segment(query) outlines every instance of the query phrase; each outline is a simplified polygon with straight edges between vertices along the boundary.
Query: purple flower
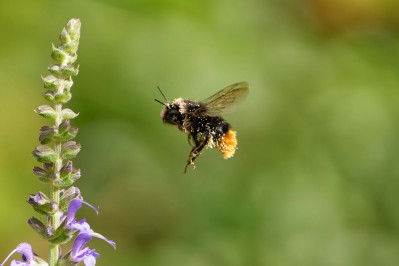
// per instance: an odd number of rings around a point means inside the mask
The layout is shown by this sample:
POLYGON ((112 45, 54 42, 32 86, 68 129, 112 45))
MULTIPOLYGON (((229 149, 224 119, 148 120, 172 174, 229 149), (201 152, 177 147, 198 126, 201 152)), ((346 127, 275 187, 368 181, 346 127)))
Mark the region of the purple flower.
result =
POLYGON ((35 210, 40 213, 47 216, 53 214, 56 208, 56 204, 49 199, 44 193, 40 192, 36 193, 38 194, 30 194, 30 196, 27 202, 32 205, 35 210))
POLYGON ((75 229, 75 225, 85 223, 86 219, 83 219, 79 221, 78 220, 77 222, 75 216, 77 211, 81 208, 82 204, 83 203, 84 203, 96 211, 97 215, 98 213, 98 209, 89 204, 81 199, 75 199, 70 202, 67 212, 66 221, 66 228, 72 231, 73 230, 80 230, 76 228, 75 229))
MULTIPOLYGON (((68 208, 66 219, 66 225, 67 229, 72 230, 76 230, 80 231, 75 240, 72 249, 70 257, 70 261, 76 263, 80 263, 82 260, 86 266, 90 266, 95 265, 97 259, 100 255, 94 251, 96 250, 88 247, 83 247, 93 238, 91 237, 96 237, 105 241, 111 245, 116 249, 115 242, 114 242, 95 232, 91 229, 89 224, 83 219, 77 222, 75 216, 77 211, 82 205, 83 200, 77 199, 72 200, 68 208)), ((98 210, 86 203, 89 206, 93 208, 97 211, 98 210)))
POLYGON ((81 200, 75 199, 70 202, 67 212, 66 221, 66 225, 67 229, 74 230, 73 226, 76 222, 77 224, 75 217, 77 210, 81 208, 82 204, 81 200))
POLYGON ((97 209, 85 202, 80 199, 75 199, 70 202, 67 213, 66 220, 66 228, 71 231, 76 230, 80 231, 78 235, 75 240, 72 251, 72 261, 76 262, 80 259, 81 262, 83 259, 86 265, 95 265, 95 258, 99 257, 99 254, 94 252, 94 250, 91 250, 87 247, 82 249, 85 244, 90 241, 92 237, 96 237, 105 241, 111 245, 116 248, 115 242, 106 238, 100 234, 94 232, 86 221, 86 219, 83 219, 77 222, 75 217, 76 213, 81 207, 83 202, 84 203, 92 208, 98 213, 97 209), (86 264, 86 259, 88 263, 90 262, 94 262, 94 264, 86 264))
POLYGON ((109 240, 97 233, 94 233, 90 228, 89 224, 85 222, 80 223, 76 223, 75 228, 80 231, 74 242, 71 252, 69 260, 74 263, 79 263, 83 260, 84 264, 87 266, 92 266, 96 264, 96 258, 100 257, 100 255, 94 251, 96 250, 88 247, 84 247, 92 238, 93 236, 104 240, 115 248, 115 243, 111 240, 109 240))
POLYGON ((94 251, 96 250, 94 249, 89 249, 89 247, 83 248, 91 239, 93 237, 89 234, 83 233, 80 233, 76 238, 72 248, 70 260, 75 263, 79 263, 83 260, 84 264, 87 266, 95 265, 96 261, 96 260, 100 255, 94 251))
POLYGON ((93 237, 95 237, 104 240, 116 249, 116 245, 115 242, 106 238, 100 234, 95 232, 91 229, 89 224, 86 222, 77 222, 79 223, 75 223, 74 226, 75 229, 80 231, 80 232, 77 237, 77 238, 81 235, 83 234, 91 237, 86 241, 88 241, 93 237))
POLYGON ((16 252, 21 253, 23 261, 14 260, 9 264, 12 266, 21 265, 25 266, 42 265, 48 265, 48 264, 39 258, 34 255, 32 248, 28 243, 22 243, 17 246, 17 248, 12 251, 3 262, 0 266, 3 266, 8 259, 16 252))

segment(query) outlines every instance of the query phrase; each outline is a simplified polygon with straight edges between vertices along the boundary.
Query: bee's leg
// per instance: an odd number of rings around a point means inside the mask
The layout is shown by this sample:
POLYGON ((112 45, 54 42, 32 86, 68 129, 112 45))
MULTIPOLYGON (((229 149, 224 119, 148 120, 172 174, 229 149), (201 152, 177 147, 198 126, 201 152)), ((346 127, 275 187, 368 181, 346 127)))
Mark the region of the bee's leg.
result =
POLYGON ((204 148, 208 143, 209 139, 209 135, 207 134, 204 140, 201 144, 198 141, 195 135, 193 138, 196 144, 196 146, 192 148, 186 165, 184 173, 186 173, 188 165, 192 165, 194 170, 195 168, 194 160, 199 156, 199 155, 204 148))
POLYGON ((198 141, 195 135, 194 135, 190 133, 188 135, 188 142, 191 147, 199 146, 198 145, 198 141), (191 140, 193 139, 194 141, 194 145, 191 140))

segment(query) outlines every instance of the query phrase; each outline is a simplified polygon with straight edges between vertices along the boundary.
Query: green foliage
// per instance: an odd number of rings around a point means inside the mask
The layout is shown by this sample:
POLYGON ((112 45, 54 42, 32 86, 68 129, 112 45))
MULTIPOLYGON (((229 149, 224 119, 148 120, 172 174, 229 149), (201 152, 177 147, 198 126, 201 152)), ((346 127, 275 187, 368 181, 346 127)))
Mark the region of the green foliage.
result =
MULTIPOLYGON (((55 32, 69 16, 79 16, 86 25, 80 48, 81 75, 75 78, 74 98, 67 107, 84 114, 73 124, 82 129, 76 141, 85 146, 74 162, 87 173, 86 183, 81 188, 92 201, 101 206, 101 220, 96 224, 119 242, 117 256, 105 246, 96 248, 102 254, 98 265, 190 266, 293 265, 370 266, 379 265, 396 266, 399 262, 399 229, 398 192, 399 104, 399 38, 394 24, 380 24, 358 30, 349 28, 342 32, 330 32, 314 21, 311 13, 318 9, 307 8, 306 3, 315 1, 273 1, 269 0, 231 1, 101 1, 52 2, 25 1, 2 5, 2 19, 1 36, 8 36, 2 43, 0 111, 14 116, 3 116, 5 127, 0 133, 2 187, 7 187, 0 198, 11 205, 3 207, 10 212, 19 206, 22 185, 26 195, 42 188, 35 180, 15 183, 30 174, 20 165, 31 165, 33 160, 25 156, 27 147, 25 143, 15 143, 15 139, 33 139, 32 132, 43 125, 43 119, 32 120, 32 103, 40 83, 38 63, 46 68, 47 45, 53 40, 48 32, 55 32), (152 100, 159 97, 156 85, 161 86, 169 99, 184 97, 202 100, 229 84, 241 80, 249 81, 250 95, 237 111, 225 117, 237 132, 238 150, 233 158, 224 160, 216 150, 205 150, 197 162, 197 169, 185 175, 181 173, 190 150, 186 136, 174 128, 163 125, 159 116, 161 106, 152 100), (38 12, 27 13, 22 11, 32 9, 38 12)), ((8 232, 19 230, 24 235, 30 234, 20 216, 1 221, 3 229, 0 233, 4 242, 16 242, 21 239, 8 232)), ((5 257, 8 246, 0 245, 0 257, 5 257)), ((34 252, 46 254, 46 248, 34 252)))

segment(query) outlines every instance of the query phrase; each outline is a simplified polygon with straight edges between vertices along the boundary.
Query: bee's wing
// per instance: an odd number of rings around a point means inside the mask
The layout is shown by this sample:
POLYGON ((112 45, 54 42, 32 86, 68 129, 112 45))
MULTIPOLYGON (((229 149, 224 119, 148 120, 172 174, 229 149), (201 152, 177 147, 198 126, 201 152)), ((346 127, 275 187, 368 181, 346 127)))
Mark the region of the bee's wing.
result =
POLYGON ((201 102, 206 105, 208 113, 225 114, 233 112, 241 101, 246 98, 249 92, 248 86, 248 82, 239 82, 229 86, 225 88, 208 98, 201 102))

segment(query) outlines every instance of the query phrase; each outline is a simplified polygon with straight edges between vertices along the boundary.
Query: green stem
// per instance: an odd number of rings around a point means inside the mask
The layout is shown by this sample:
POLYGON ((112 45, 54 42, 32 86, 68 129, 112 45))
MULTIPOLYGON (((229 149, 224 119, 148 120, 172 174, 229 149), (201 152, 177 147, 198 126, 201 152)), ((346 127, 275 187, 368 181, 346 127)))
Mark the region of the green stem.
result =
MULTIPOLYGON (((59 255, 59 245, 55 244, 50 244, 49 247, 49 265, 51 266, 55 266, 57 262, 59 255)), ((51 185, 51 198, 55 203, 56 201, 57 207, 59 204, 59 188, 53 185, 51 185)), ((50 217, 50 221, 51 227, 55 230, 58 228, 59 224, 59 212, 56 212, 55 214, 50 217)))
MULTIPOLYGON (((54 178, 59 180, 60 174, 60 170, 62 167, 62 145, 61 141, 54 141, 54 149, 58 157, 54 164, 54 178)), ((49 266, 55 266, 57 262, 59 255, 59 244, 50 244, 49 249, 49 266)), ((50 191, 50 196, 52 201, 55 202, 56 208, 58 211, 60 202, 60 190, 58 186, 51 184, 50 191)), ((56 211, 50 218, 50 222, 51 228, 55 231, 58 227, 60 223, 60 212, 56 211)), ((57 118, 55 122, 55 127, 57 130, 62 121, 62 104, 55 104, 55 110, 57 114, 57 118)))

